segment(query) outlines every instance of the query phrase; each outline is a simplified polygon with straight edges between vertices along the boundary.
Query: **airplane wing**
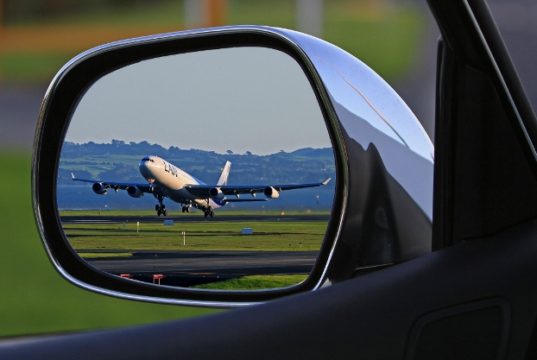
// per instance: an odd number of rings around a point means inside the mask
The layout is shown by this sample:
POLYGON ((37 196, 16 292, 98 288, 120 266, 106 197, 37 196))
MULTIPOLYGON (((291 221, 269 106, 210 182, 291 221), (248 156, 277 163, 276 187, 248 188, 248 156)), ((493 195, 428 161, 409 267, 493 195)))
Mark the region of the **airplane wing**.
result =
POLYGON ((71 174, 72 180, 75 181, 90 183, 94 184, 98 184, 99 189, 102 191, 110 189, 116 190, 129 190, 129 188, 137 188, 140 192, 145 193, 152 193, 154 190, 150 184, 146 183, 128 183, 120 182, 106 181, 89 179, 85 179, 77 178, 72 172, 71 174))
POLYGON ((223 195, 232 195, 249 194, 254 195, 258 193, 264 193, 268 196, 266 193, 267 190, 274 190, 278 193, 282 191, 289 190, 306 188, 324 186, 328 184, 331 179, 331 177, 321 182, 316 183, 294 184, 257 185, 242 185, 234 186, 228 185, 222 186, 212 185, 186 185, 185 188, 194 195, 203 198, 213 197, 215 194, 210 193, 216 189, 222 192, 223 195))
POLYGON ((266 201, 268 200, 263 198, 261 199, 251 199, 253 198, 245 199, 232 198, 230 199, 226 198, 221 201, 224 203, 230 203, 249 202, 253 202, 266 201))

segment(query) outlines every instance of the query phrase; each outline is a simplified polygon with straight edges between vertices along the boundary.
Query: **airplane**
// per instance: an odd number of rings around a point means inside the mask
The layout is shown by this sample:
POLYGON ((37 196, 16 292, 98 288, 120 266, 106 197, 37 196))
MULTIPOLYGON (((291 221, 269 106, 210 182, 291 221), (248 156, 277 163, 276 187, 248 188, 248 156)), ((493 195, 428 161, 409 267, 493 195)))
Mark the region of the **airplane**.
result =
POLYGON ((203 211, 205 218, 214 216, 214 210, 229 203, 260 201, 279 198, 281 192, 287 190, 324 186, 328 184, 331 178, 317 183, 274 185, 245 185, 236 186, 227 184, 232 162, 227 161, 219 178, 215 185, 208 185, 197 179, 180 168, 157 156, 144 156, 139 165, 139 170, 142 176, 146 179, 147 183, 129 183, 82 179, 76 177, 74 173, 71 173, 72 181, 92 183, 92 190, 98 195, 106 195, 109 189, 117 190, 126 190, 131 197, 138 198, 147 193, 153 194, 158 201, 155 209, 158 216, 167 216, 167 211, 163 202, 165 197, 177 203, 182 204, 182 212, 187 214, 192 206, 203 211), (256 198, 256 193, 262 193, 267 197, 263 199, 256 198), (250 194, 253 198, 239 198, 243 194, 250 194))

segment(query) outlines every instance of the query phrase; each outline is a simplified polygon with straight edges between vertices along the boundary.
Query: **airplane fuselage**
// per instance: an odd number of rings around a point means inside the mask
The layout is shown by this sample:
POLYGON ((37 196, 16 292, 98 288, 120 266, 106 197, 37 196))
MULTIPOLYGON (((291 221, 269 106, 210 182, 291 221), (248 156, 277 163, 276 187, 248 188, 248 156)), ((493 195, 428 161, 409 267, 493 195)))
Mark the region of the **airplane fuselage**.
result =
POLYGON ((191 205, 200 209, 213 209, 223 206, 213 199, 209 198, 205 199, 201 199, 195 196, 186 189, 184 185, 201 185, 205 184, 188 173, 165 160, 157 156, 146 156, 141 161, 139 165, 139 170, 142 176, 157 189, 170 199, 185 206, 191 205))

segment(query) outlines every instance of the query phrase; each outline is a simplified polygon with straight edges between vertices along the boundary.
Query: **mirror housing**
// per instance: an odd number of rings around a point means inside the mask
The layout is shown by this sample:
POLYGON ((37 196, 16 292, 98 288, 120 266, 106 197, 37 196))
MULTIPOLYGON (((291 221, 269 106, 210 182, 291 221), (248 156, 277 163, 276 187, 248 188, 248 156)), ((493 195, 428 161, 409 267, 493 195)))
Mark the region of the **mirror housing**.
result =
MULTIPOLYGON (((125 298, 166 303, 224 307, 248 305, 295 293, 317 289, 327 282, 343 281, 373 267, 384 266, 411 259, 431 250, 432 195, 433 191, 433 146, 422 127, 411 111, 390 86, 370 68, 346 52, 322 40, 290 30, 252 26, 233 26, 157 35, 115 42, 86 51, 66 64, 52 80, 42 105, 36 132, 32 179, 34 212, 45 247, 54 265, 61 275, 78 286, 101 293, 125 298), (187 52, 240 46, 261 46, 283 51, 295 59, 305 72, 321 107, 333 147, 336 166, 336 178, 334 204, 325 239, 312 272, 304 282, 287 288, 253 291, 219 291, 167 287, 123 279, 99 271, 83 262, 69 245, 63 232, 56 201, 56 185, 61 147, 72 115, 81 97, 96 80, 117 69, 146 59, 187 52)), ((266 188, 265 195, 273 197, 279 195, 275 188, 266 188)), ((104 191, 94 186, 93 191, 104 191)))

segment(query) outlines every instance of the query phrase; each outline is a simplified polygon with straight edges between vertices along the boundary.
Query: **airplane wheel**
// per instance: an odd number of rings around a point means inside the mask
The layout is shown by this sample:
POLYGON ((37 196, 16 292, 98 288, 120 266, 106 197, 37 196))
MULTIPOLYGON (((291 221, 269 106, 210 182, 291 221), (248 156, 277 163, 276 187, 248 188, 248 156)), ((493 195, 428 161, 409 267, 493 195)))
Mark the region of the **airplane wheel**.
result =
POLYGON ((162 213, 163 216, 167 216, 167 211, 165 210, 163 210, 162 213))
POLYGON ((162 216, 166 216, 167 212, 164 204, 160 205, 161 204, 157 204, 156 206, 155 204, 155 209, 157 213, 157 216, 164 215, 162 216))
POLYGON ((212 219, 214 216, 214 211, 210 211, 210 212, 209 214, 212 219))

